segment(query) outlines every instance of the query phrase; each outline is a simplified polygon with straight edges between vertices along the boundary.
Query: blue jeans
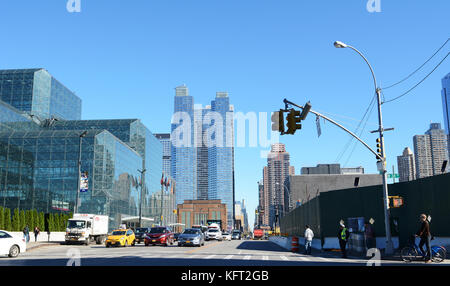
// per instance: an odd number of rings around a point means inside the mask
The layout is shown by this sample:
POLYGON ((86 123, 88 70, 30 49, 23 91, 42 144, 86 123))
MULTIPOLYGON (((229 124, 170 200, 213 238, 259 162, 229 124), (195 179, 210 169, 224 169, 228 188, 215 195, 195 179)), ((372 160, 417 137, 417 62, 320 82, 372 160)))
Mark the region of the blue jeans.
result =
POLYGON ((305 254, 310 255, 311 253, 312 248, 311 244, 312 246, 312 241, 308 240, 305 240, 305 254))

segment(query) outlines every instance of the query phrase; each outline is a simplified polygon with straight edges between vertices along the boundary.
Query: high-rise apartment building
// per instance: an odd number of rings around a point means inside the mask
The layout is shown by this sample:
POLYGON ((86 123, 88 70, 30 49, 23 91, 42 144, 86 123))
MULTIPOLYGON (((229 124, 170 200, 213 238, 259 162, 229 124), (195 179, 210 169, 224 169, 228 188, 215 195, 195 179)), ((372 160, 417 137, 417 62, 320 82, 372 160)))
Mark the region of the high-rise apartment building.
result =
POLYGON ((443 104, 444 122, 446 132, 447 136, 448 153, 450 154, 450 74, 449 72, 442 80, 442 100, 443 104))
POLYGON ((189 96, 188 90, 186 86, 176 88, 174 121, 172 125, 172 174, 177 184, 177 193, 176 198, 177 204, 181 204, 186 200, 218 200, 227 205, 227 218, 230 228, 233 221, 234 201, 234 184, 233 180, 234 166, 234 151, 233 138, 234 134, 233 119, 233 107, 226 92, 217 92, 214 100, 205 107, 193 103, 193 97, 189 96))
POLYGON ((416 178, 421 178, 441 174, 441 169, 444 161, 448 160, 448 145, 447 136, 439 123, 430 123, 430 129, 423 135, 417 135, 413 137, 414 149, 416 168, 416 178))
POLYGON ((267 164, 267 172, 264 172, 264 183, 267 181, 268 193, 268 224, 271 226, 278 225, 278 219, 283 216, 286 209, 286 201, 291 201, 286 196, 286 190, 285 181, 289 176, 292 171, 290 164, 290 155, 286 151, 285 144, 277 143, 271 145, 271 152, 268 153, 267 164))
POLYGON ((416 176, 416 168, 414 155, 410 148, 406 147, 403 152, 402 156, 397 156, 398 169, 399 175, 399 181, 402 182, 410 181, 415 180, 416 176))

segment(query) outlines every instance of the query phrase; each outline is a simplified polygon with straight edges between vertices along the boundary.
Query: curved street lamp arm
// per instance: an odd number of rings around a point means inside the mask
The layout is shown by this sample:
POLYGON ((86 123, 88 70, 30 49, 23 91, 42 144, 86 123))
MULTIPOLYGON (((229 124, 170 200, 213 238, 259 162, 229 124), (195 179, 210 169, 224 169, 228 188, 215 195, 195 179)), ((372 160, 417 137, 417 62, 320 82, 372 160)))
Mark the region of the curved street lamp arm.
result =
MULTIPOLYGON (((308 111, 316 115, 317 116, 321 117, 337 126, 342 129, 360 142, 379 159, 383 161, 384 161, 384 158, 382 157, 377 153, 366 143, 356 135, 352 132, 343 126, 331 119, 311 109, 312 110, 308 111)), ((284 99, 284 103, 292 105, 302 109, 302 111, 304 107, 296 104, 287 100, 288 99, 284 99)))

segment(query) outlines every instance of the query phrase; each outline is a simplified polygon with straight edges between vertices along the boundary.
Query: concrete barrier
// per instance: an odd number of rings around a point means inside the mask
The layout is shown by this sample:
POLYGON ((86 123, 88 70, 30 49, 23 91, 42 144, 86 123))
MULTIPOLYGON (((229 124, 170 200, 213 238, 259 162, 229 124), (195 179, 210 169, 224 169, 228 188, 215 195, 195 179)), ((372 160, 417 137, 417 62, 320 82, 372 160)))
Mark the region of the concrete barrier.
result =
MULTIPOLYGON (((37 242, 45 242, 49 241, 54 242, 64 242, 65 240, 65 232, 54 232, 50 233, 50 241, 48 238, 48 234, 45 232, 40 232, 40 233, 37 238, 37 242)), ((19 238, 23 238, 24 234, 21 232, 8 232, 14 237, 19 238)), ((29 242, 35 242, 34 232, 29 232, 30 238, 29 242)))
MULTIPOLYGON (((281 247, 287 249, 287 250, 291 250, 292 246, 292 237, 287 237, 271 236, 273 237, 269 237, 269 241, 271 241, 275 243, 281 247)), ((319 239, 313 239, 312 244, 312 248, 320 250, 322 248, 321 245, 321 240, 319 239)), ((305 245, 305 239, 300 237, 299 238, 299 245, 301 250, 304 245, 305 245)))

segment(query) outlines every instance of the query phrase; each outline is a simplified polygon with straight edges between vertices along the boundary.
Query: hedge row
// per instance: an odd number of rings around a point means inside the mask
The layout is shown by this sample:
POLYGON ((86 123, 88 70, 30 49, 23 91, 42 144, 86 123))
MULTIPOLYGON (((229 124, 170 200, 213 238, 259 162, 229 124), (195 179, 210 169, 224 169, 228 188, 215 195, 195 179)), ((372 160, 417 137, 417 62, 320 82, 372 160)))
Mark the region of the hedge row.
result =
POLYGON ((46 214, 43 212, 37 212, 37 210, 20 210, 16 208, 11 213, 11 209, 7 208, 0 207, 0 230, 13 231, 15 232, 22 231, 27 225, 31 234, 36 226, 42 231, 50 230, 50 232, 65 231, 68 219, 72 217, 72 213, 65 214, 61 213, 61 214, 54 213, 46 214))

